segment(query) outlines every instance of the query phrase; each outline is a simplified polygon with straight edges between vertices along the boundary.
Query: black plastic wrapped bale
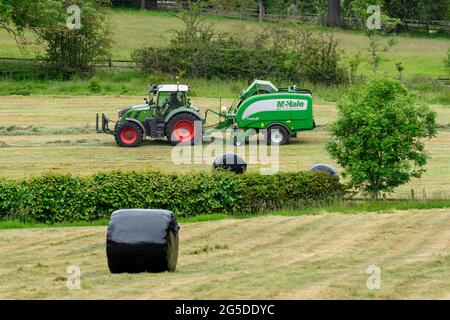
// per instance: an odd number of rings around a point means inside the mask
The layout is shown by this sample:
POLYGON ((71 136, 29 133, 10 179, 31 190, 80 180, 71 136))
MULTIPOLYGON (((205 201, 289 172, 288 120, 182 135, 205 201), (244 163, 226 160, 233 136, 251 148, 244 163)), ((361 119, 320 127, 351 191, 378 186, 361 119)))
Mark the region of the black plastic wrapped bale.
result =
POLYGON ((147 272, 152 272, 175 271, 178 256, 179 236, 179 228, 175 216, 171 211, 154 209, 126 209, 113 212, 109 222, 107 234, 107 254, 108 266, 111 273, 119 273, 126 272, 130 273, 147 272))
POLYGON ((339 178, 339 174, 338 173, 332 166, 327 164, 318 163, 314 165, 307 171, 312 172, 324 172, 329 174, 332 176, 339 178))
POLYGON ((239 155, 232 153, 226 153, 216 158, 213 164, 213 168, 216 169, 222 169, 231 171, 237 174, 241 174, 245 172, 247 167, 247 165, 243 159, 239 155))

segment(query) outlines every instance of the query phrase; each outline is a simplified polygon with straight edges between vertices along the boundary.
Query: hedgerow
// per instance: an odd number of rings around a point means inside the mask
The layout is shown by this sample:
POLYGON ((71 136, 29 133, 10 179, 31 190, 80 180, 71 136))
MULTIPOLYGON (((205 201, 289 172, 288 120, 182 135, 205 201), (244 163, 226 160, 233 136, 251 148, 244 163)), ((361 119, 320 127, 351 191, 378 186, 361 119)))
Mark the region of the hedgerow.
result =
POLYGON ((67 174, 47 174, 18 181, 4 179, 0 180, 0 219, 19 219, 29 221, 51 223, 66 221, 91 221, 108 218, 114 210, 126 208, 158 208, 171 210, 180 216, 188 216, 217 213, 236 215, 255 213, 266 210, 300 208, 312 202, 327 201, 342 197, 345 193, 345 188, 337 179, 323 173, 313 174, 307 172, 281 173, 273 175, 263 175, 252 173, 237 175, 226 172, 175 174, 165 174, 153 171, 147 172, 123 172, 101 173, 91 176, 79 176, 67 174))
POLYGON ((205 25, 196 10, 181 16, 186 28, 179 30, 175 30, 175 35, 171 40, 168 46, 159 48, 153 46, 140 48, 133 51, 132 58, 140 70, 145 74, 159 73, 211 79, 219 78, 226 79, 243 79, 252 80, 256 78, 264 78, 295 81, 302 80, 307 80, 315 83, 334 84, 342 83, 345 79, 344 70, 340 64, 341 52, 338 48, 338 41, 334 36, 325 34, 318 34, 305 30, 292 31, 274 26, 248 33, 244 36, 238 37, 229 33, 215 31, 211 25, 205 25))

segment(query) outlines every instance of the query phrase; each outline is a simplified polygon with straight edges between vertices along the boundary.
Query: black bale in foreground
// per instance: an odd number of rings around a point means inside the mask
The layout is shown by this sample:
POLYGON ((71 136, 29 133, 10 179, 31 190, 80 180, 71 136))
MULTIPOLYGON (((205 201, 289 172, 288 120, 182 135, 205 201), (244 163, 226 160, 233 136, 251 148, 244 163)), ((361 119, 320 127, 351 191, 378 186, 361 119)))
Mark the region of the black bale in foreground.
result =
POLYGON ((126 272, 130 273, 147 272, 152 272, 175 271, 177 262, 179 239, 178 234, 179 228, 175 216, 171 211, 154 209, 125 209, 113 212, 109 222, 107 234, 107 244, 106 249, 107 253, 108 265, 111 273, 119 273, 126 272))

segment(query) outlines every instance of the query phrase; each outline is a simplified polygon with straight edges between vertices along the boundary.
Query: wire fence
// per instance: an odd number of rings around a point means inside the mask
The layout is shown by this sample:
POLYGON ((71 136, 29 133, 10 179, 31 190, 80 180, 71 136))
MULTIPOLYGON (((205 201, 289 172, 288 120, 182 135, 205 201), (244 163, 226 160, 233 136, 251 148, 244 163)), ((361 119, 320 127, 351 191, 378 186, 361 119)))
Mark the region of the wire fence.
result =
MULTIPOLYGON (((34 68, 39 66, 40 63, 44 63, 46 59, 40 58, 31 58, 9 57, 0 57, 0 76, 10 76, 14 74, 21 74, 32 73, 36 70, 34 68)), ((91 67, 98 69, 132 69, 136 68, 135 62, 131 60, 109 59, 107 60, 91 60, 90 63, 91 67)))

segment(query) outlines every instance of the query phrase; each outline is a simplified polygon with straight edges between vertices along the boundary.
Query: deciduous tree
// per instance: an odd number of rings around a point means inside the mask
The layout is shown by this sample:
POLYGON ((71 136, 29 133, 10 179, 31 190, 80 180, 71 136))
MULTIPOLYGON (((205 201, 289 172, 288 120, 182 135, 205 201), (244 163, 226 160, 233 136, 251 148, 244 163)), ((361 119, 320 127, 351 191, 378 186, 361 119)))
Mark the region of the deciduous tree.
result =
POLYGON ((409 181, 412 177, 419 178, 425 170, 424 167, 427 162, 424 140, 435 136, 437 131, 435 119, 436 115, 425 105, 419 105, 416 100, 398 80, 386 78, 376 78, 370 82, 362 92, 354 92, 343 98, 338 104, 338 118, 330 127, 331 139, 326 148, 330 154, 344 169, 344 176, 349 177, 349 185, 368 194, 373 198, 377 198, 381 192, 391 192, 397 187, 409 181))

